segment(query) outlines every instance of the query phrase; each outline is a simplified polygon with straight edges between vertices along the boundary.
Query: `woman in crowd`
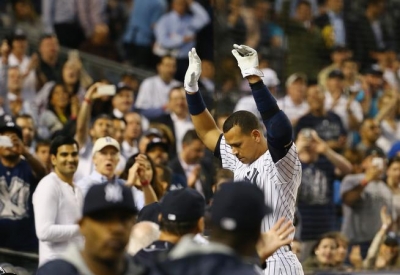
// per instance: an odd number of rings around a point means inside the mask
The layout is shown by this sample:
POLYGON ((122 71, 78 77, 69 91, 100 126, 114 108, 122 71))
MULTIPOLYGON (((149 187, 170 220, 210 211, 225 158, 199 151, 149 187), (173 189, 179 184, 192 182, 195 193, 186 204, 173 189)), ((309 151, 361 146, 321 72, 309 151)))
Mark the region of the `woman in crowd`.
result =
POLYGON ((333 269, 336 264, 336 256, 338 247, 338 243, 336 237, 328 233, 320 237, 317 242, 312 251, 308 259, 303 263, 303 267, 305 271, 310 270, 308 271, 319 270, 324 270, 333 269))
MULTIPOLYGON (((162 184, 157 176, 157 171, 154 164, 150 158, 147 158, 148 162, 149 162, 147 166, 146 167, 145 173, 147 173, 147 178, 151 178, 150 183, 159 201, 161 199, 165 192, 163 188, 162 184)), ((128 176, 129 172, 129 169, 131 169, 135 163, 135 159, 138 155, 139 154, 134 154, 136 155, 133 155, 127 160, 125 168, 123 172, 121 173, 120 178, 126 180, 128 176)), ((142 184, 138 181, 135 185, 136 188, 141 189, 142 184)))
MULTIPOLYGON (((86 91, 80 84, 80 70, 79 66, 76 62, 69 60, 64 63, 60 79, 60 83, 62 83, 70 96, 76 95, 81 103, 86 91)), ((33 106, 35 112, 38 117, 45 111, 48 104, 49 95, 52 90, 56 84, 54 81, 52 81, 45 84, 41 90, 37 93, 33 106)))
POLYGON ((390 160, 386 171, 386 182, 388 186, 391 190, 393 195, 393 210, 395 214, 396 219, 393 221, 392 230, 398 234, 400 233, 400 156, 396 156, 390 160))
POLYGON ((334 262, 335 269, 342 270, 347 270, 351 268, 350 266, 345 265, 345 261, 347 257, 348 253, 348 248, 349 242, 347 238, 342 234, 339 232, 331 232, 326 235, 331 236, 335 238, 338 246, 337 247, 336 254, 334 260, 335 264, 334 262))
POLYGON ((47 109, 43 112, 39 118, 39 128, 38 133, 40 137, 48 139, 52 137, 57 131, 61 131, 68 125, 73 126, 69 123, 76 119, 79 111, 79 101, 76 95, 71 96, 67 90, 64 84, 58 83, 53 86, 48 97, 48 104, 47 109))

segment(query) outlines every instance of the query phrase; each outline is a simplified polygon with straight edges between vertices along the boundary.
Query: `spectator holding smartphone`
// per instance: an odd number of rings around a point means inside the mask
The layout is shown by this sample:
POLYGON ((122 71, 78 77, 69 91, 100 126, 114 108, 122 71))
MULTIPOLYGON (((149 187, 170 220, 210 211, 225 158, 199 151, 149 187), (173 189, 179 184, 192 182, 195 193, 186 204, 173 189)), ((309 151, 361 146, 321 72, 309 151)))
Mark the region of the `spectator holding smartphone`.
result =
POLYGON ((391 212, 392 207, 392 194, 389 188, 383 180, 386 158, 376 150, 368 150, 362 165, 365 173, 349 175, 344 178, 342 182, 340 191, 343 202, 343 216, 342 233, 350 240, 350 247, 359 244, 362 258, 366 257, 368 249, 376 233, 378 232, 382 225, 380 217, 380 210, 385 204, 391 212))

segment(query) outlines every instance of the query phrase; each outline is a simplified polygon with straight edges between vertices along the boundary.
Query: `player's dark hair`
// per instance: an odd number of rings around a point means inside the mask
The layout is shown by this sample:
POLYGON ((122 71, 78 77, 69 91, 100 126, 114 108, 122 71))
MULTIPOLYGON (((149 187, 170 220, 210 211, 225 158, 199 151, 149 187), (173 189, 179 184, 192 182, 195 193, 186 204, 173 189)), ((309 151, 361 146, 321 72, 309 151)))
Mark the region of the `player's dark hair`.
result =
POLYGON ((183 137, 182 142, 182 144, 188 144, 192 143, 192 142, 197 140, 201 141, 201 140, 197 134, 197 132, 193 129, 189 130, 188 130, 183 137))
POLYGON ((160 224, 160 230, 166 232, 167 232, 176 236, 183 236, 187 234, 194 233, 197 227, 198 221, 199 220, 187 222, 175 222, 167 221, 162 218, 161 217, 160 224))
POLYGON ((249 134, 254 130, 261 130, 259 120, 253 113, 246 111, 239 111, 235 112, 227 118, 223 125, 223 132, 226 133, 230 130, 235 126, 239 126, 241 128, 241 132, 244 134, 249 134))
POLYGON ((60 135, 53 139, 50 146, 50 155, 52 155, 56 156, 58 151, 58 148, 64 145, 76 145, 79 151, 79 145, 75 139, 73 137, 69 136, 62 136, 60 135))

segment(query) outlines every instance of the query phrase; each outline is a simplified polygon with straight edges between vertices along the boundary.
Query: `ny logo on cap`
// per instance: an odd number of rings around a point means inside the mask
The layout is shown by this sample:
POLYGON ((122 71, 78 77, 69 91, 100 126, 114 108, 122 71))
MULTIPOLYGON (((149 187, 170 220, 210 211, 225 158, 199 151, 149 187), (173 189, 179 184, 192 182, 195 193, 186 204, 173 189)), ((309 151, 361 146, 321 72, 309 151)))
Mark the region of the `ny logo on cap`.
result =
POLYGON ((105 199, 106 201, 115 203, 116 202, 120 202, 123 200, 123 196, 122 191, 123 191, 122 187, 118 184, 107 184, 107 185, 105 188, 105 199))

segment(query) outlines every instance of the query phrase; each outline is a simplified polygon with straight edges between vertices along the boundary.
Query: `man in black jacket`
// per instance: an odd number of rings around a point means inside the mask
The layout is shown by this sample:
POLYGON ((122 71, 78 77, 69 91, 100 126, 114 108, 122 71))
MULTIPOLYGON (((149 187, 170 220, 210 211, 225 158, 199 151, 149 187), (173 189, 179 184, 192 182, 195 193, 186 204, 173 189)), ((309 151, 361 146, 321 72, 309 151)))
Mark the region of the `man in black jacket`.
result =
POLYGON ((170 167, 175 175, 180 175, 180 179, 184 179, 186 182, 172 182, 173 185, 179 185, 196 189, 198 191, 203 195, 208 203, 212 196, 213 170, 212 163, 207 161, 204 157, 205 155, 205 146, 197 134, 195 130, 188 130, 185 134, 182 140, 182 150, 178 156, 171 160, 168 166, 170 167))

